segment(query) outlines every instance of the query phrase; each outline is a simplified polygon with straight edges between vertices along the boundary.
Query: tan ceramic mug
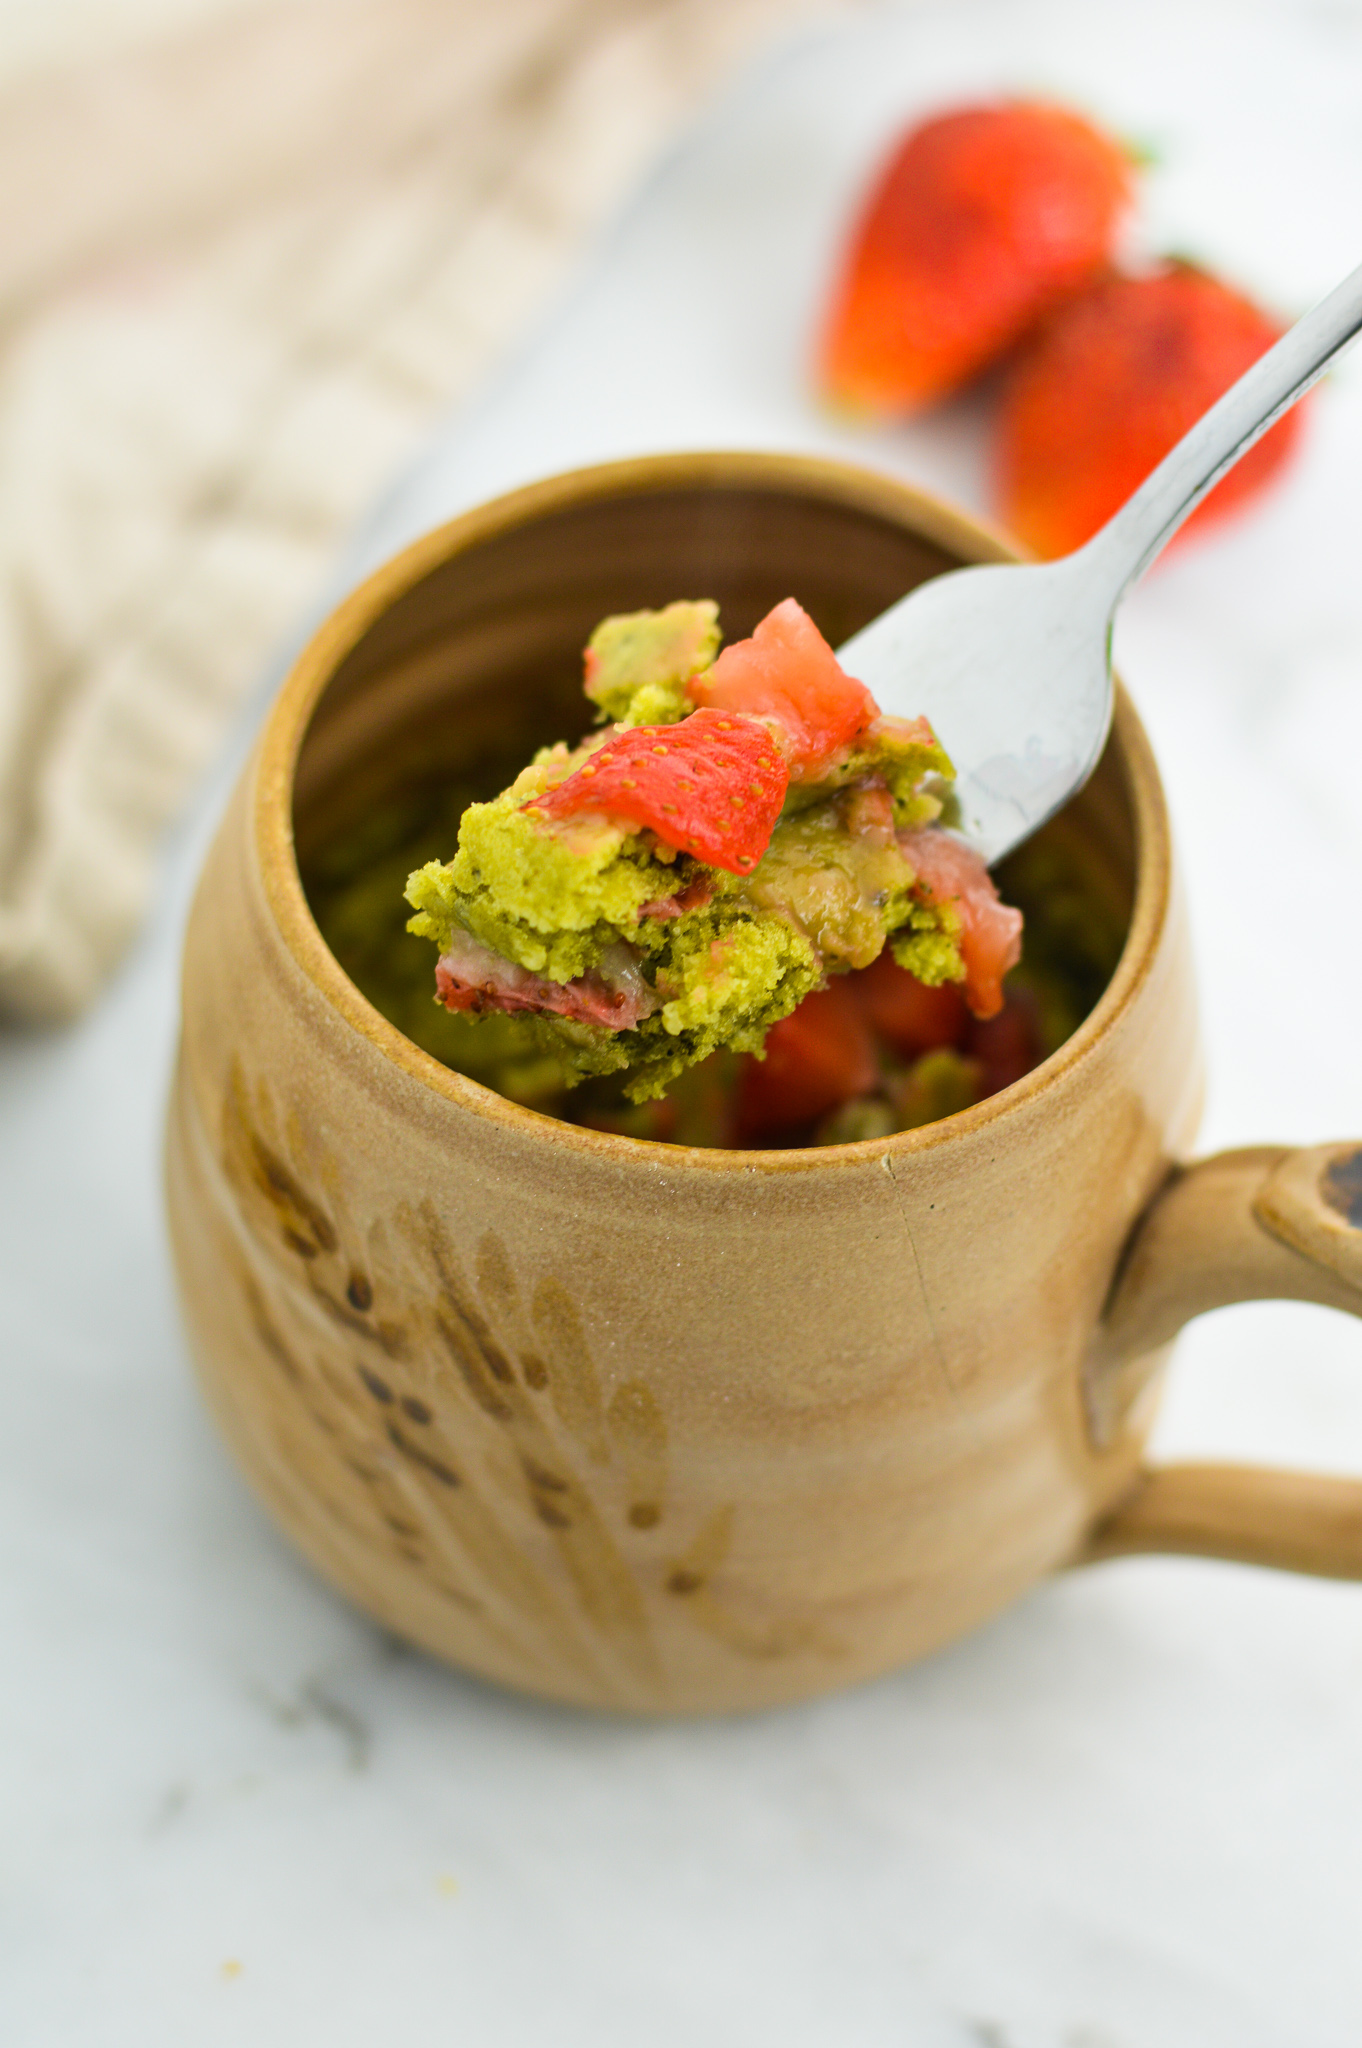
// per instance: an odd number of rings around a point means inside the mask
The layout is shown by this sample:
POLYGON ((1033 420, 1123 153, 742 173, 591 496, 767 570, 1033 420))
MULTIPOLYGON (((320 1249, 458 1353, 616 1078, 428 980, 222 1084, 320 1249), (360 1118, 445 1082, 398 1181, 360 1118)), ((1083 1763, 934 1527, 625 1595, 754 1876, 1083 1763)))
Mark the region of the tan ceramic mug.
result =
POLYGON ((456 1665, 563 1700, 644 1710, 749 1709, 841 1686, 918 1657, 984 1620, 1054 1568, 1120 1552, 1170 1550, 1362 1576, 1362 1484, 1217 1465, 1146 1467, 1141 1456, 1166 1345, 1190 1315, 1225 1302, 1277 1295, 1362 1310, 1362 1147, 1260 1148, 1183 1167, 1201 1096, 1192 973, 1158 777, 1137 717, 1123 696, 1108 752, 1070 819, 1128 896, 1129 933, 1115 978, 1076 1035, 1031 1075, 962 1115, 882 1141, 781 1152, 694 1151, 589 1132, 507 1102, 423 1054, 367 1003, 325 947, 301 889, 294 846, 362 813, 410 764, 465 760, 517 717, 567 731, 586 631, 607 611, 713 594, 732 636, 792 592, 839 638, 928 574, 1006 550, 962 515, 906 487, 836 463, 727 454, 637 460, 548 481, 460 518, 389 563, 339 609, 296 663, 210 853, 188 932, 183 1037, 169 1138, 169 1204, 185 1315, 210 1404, 255 1488, 318 1569, 384 1624, 456 1665))

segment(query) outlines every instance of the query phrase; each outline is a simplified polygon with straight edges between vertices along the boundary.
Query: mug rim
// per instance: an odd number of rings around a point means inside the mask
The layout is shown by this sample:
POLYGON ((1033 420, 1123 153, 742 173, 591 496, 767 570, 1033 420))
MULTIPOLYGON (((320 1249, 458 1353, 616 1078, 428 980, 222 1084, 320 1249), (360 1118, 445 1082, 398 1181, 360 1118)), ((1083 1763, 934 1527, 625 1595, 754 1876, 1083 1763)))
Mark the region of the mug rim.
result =
POLYGON ((328 1006, 405 1077, 456 1106, 523 1136, 559 1144, 605 1163, 635 1162, 711 1172, 787 1174, 864 1164, 869 1157, 913 1155, 966 1139, 1018 1111, 1087 1063, 1126 1011, 1146 978, 1168 917, 1171 891, 1171 835, 1165 799, 1149 740, 1118 676, 1112 729, 1126 774, 1134 823, 1135 883, 1130 922, 1117 967, 1093 1010, 1055 1052, 1014 1083, 962 1112, 904 1132, 837 1145, 755 1149, 683 1146, 595 1131, 513 1102, 425 1053, 367 1000, 329 949, 307 903, 296 856, 292 810, 296 767, 316 706, 346 658, 393 605, 455 555, 553 514, 602 499, 706 487, 776 488, 797 497, 800 484, 825 501, 886 518, 945 548, 969 562, 1023 559, 1001 532, 946 501, 893 476, 834 458, 723 449, 639 456, 557 473, 482 503, 418 537, 370 573, 324 620, 295 659, 267 714, 256 749, 250 802, 253 842, 266 902, 290 957, 328 1006))

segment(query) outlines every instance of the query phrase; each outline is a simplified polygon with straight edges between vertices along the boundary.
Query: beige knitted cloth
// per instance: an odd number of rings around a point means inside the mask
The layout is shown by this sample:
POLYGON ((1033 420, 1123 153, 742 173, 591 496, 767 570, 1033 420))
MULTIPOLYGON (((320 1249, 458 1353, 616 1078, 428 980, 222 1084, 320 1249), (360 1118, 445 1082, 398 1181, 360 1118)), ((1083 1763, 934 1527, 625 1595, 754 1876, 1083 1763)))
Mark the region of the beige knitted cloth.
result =
POLYGON ((116 57, 51 68, 0 95, 0 1016, 40 1022, 70 1016, 94 996, 135 929, 147 898, 157 840, 200 776, 271 647, 318 588, 342 534, 444 406, 465 391, 560 279, 583 238, 705 94, 764 39, 858 0, 240 0, 177 36, 135 37, 116 57))

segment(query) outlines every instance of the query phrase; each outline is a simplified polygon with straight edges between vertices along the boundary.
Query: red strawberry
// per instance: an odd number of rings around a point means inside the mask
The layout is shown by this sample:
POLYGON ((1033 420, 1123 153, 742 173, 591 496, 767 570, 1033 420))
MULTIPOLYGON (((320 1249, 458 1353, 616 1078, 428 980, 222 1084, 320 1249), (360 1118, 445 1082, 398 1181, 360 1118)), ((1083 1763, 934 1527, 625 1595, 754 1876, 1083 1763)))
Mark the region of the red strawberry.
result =
MULTIPOLYGON (((999 491, 1001 515, 1024 542, 1042 557, 1059 557, 1080 545, 1101 527, 1196 420, 1281 335, 1282 327, 1245 297, 1194 266, 1178 263, 1146 277, 1107 279, 1057 312, 1016 367, 1002 416, 999 491)), ((1256 494, 1287 460, 1301 428, 1299 405, 1272 429, 1203 502, 1182 532, 1223 515, 1256 494)))
POLYGON ((871 191, 854 234, 822 344, 821 381, 831 397, 859 409, 911 413, 958 388, 1016 341, 1039 316, 1109 262, 1118 223, 1132 195, 1131 163, 1121 147, 1078 114, 1053 104, 1012 101, 959 109, 928 121, 904 137, 871 191))
POLYGON ((759 1144, 802 1129, 838 1106, 875 1088, 878 1072, 872 1036, 845 978, 839 978, 805 998, 795 1011, 769 1029, 765 1042, 765 1057, 745 1059, 739 1087, 737 1118, 740 1144, 759 1144))
POLYGON ((961 916, 960 951, 965 968, 964 996, 974 1017, 986 1020, 1003 1009, 1002 979, 1021 957, 1022 913, 999 902, 996 888, 979 854, 966 843, 943 830, 930 828, 899 833, 900 847, 932 903, 951 903, 961 916))
POLYGON ((897 964, 887 946, 870 966, 848 977, 848 986, 878 1036, 897 1054, 912 1060, 929 1051, 960 1044, 970 1020, 961 986, 953 982, 930 988, 897 964))
POLYGON ((529 815, 557 818, 592 810, 653 830, 662 841, 736 875, 751 872, 765 851, 784 800, 788 779, 786 764, 769 731, 754 719, 716 710, 699 710, 677 724, 617 730, 585 763, 554 788, 525 806, 529 815))
POLYGON ((757 625, 751 637, 728 646, 709 669, 691 680, 688 689, 695 702, 769 720, 777 727, 792 781, 813 780, 825 773, 839 754, 865 732, 879 711, 869 691, 841 668, 832 650, 805 611, 791 598, 780 603, 757 625))

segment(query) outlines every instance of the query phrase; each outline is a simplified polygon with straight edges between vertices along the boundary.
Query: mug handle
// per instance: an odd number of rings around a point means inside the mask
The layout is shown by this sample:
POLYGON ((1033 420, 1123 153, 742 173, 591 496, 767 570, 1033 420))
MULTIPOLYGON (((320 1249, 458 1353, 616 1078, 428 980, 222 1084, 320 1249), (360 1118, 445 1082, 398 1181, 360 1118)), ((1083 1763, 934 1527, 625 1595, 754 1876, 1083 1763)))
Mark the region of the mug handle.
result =
MULTIPOLYGON (((1219 1154, 1172 1173, 1135 1229, 1122 1258, 1084 1374, 1089 1422, 1097 1448, 1108 1445, 1161 1361, 1157 1354, 1193 1316, 1218 1306, 1254 1299, 1300 1299, 1362 1314, 1362 1143, 1355 1141, 1308 1148, 1258 1147, 1219 1154)), ((1344 1579, 1362 1579, 1362 1481, 1235 1464, 1189 1462, 1141 1467, 1130 1490, 1094 1528, 1077 1563, 1159 1551, 1225 1559, 1344 1579)))

